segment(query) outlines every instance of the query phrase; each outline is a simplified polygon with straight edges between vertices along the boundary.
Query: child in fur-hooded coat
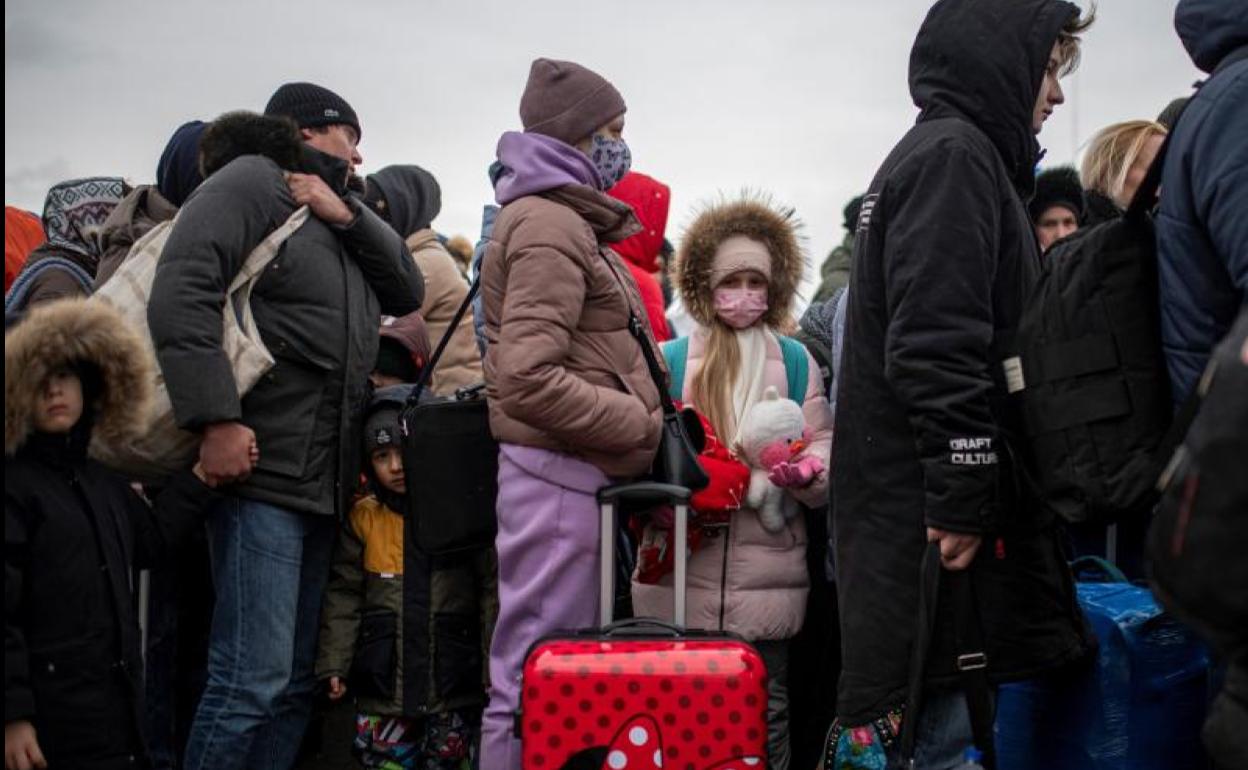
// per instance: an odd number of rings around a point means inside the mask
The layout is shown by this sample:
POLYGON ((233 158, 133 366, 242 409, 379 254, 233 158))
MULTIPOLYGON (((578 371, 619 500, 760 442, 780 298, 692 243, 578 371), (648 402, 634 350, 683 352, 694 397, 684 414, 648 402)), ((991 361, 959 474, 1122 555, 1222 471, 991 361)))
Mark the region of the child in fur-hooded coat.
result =
MULTIPOLYGON (((686 346, 683 382, 673 384, 673 392, 708 418, 716 433, 730 448, 740 445, 739 425, 748 410, 770 386, 799 403, 812 436, 806 451, 811 463, 787 463, 770 479, 800 502, 816 507, 826 503, 832 420, 819 369, 804 347, 775 331, 789 320, 805 264, 791 213, 775 209, 766 199, 747 197, 710 206, 688 228, 672 268, 673 282, 697 327, 687 341, 672 341, 663 345, 670 369, 678 373, 677 351, 686 346), (806 381, 789 384, 789 369, 798 372, 805 363, 806 381)), ((756 511, 744 507, 734 511, 718 539, 693 552, 688 561, 687 619, 689 627, 732 631, 757 644, 769 669, 769 747, 771 768, 787 768, 787 718, 778 704, 783 700, 788 641, 802 627, 809 584, 805 555, 806 531, 803 516, 790 519, 778 533, 765 530, 756 511)), ((667 616, 672 605, 672 581, 669 575, 654 585, 633 581, 633 602, 638 615, 667 616)), ((648 531, 641 548, 653 533, 648 531)))
POLYGON ((5 336, 5 748, 6 766, 36 766, 84 768, 149 767, 143 738, 142 669, 139 632, 131 579, 133 568, 150 564, 189 534, 215 496, 196 469, 171 478, 151 509, 120 477, 88 457, 89 443, 118 444, 133 440, 144 426, 154 363, 135 332, 107 305, 69 298, 36 308, 5 336))

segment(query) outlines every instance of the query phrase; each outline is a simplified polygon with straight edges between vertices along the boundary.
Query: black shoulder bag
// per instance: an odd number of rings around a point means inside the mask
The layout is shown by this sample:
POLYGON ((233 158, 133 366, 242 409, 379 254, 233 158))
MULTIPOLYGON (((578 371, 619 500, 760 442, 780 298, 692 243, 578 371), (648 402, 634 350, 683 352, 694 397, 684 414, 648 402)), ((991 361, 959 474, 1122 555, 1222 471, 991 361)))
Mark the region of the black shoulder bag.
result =
POLYGON ((409 513, 410 542, 428 555, 443 556, 492 547, 497 530, 496 503, 497 494, 498 444, 491 433, 483 383, 460 389, 452 398, 420 399, 439 361, 481 286, 478 275, 412 390, 402 412, 402 446, 409 513))
POLYGON ((668 388, 665 374, 656 357, 650 337, 633 309, 626 286, 608 257, 600 253, 624 294, 628 309, 628 330, 639 344, 651 377, 659 393, 663 414, 662 434, 650 475, 652 481, 682 487, 695 491, 705 488, 711 481, 697 459, 705 444, 705 435, 697 414, 691 409, 677 410, 668 388))
POLYGON ((982 753, 981 764, 987 770, 995 770, 996 762, 993 731, 995 718, 995 697, 989 678, 982 629, 969 569, 958 571, 945 571, 941 564, 939 543, 930 543, 924 553, 921 570, 918 627, 912 656, 908 696, 900 736, 900 750, 907 767, 914 768, 918 723, 922 714, 928 659, 935 631, 941 579, 948 580, 954 621, 955 664, 969 713, 974 745, 982 753))

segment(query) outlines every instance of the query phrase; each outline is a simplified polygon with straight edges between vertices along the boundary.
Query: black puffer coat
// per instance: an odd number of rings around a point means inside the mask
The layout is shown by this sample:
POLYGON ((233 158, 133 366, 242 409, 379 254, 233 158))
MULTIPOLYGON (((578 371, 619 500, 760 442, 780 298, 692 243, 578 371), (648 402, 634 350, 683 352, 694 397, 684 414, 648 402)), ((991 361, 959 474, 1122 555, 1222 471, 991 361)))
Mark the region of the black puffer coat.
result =
MULTIPOLYGON (((933 7, 916 40, 910 63, 911 93, 922 112, 917 123, 889 155, 870 186, 858 225, 836 416, 834 522, 844 660, 837 711, 847 725, 860 725, 903 703, 917 624, 920 569, 927 527, 983 535, 983 544, 971 569, 985 635, 990 673, 995 680, 1027 676, 1083 655, 1092 644, 1074 599, 1072 580, 1059 549, 1053 522, 1032 511, 1018 485, 1010 445, 1019 417, 1007 399, 1002 363, 1025 299, 1039 271, 1038 246, 1021 196, 1030 193, 1038 146, 1029 126, 1047 59, 1062 24, 1077 11, 1073 5, 1055 0, 1002 3, 944 0, 933 7)), ((954 672, 949 603, 942 595, 928 678, 948 681, 954 672)))
POLYGON ((133 578, 136 568, 155 564, 187 537, 217 496, 188 472, 171 478, 151 509, 119 476, 86 457, 89 437, 101 441, 125 440, 145 408, 144 387, 152 369, 135 334, 116 332, 123 322, 108 307, 71 300, 42 305, 6 336, 5 577, 5 721, 30 720, 50 768, 123 768, 148 766, 144 744, 143 671, 133 578), (86 363, 99 377, 98 397, 71 433, 57 436, 32 432, 31 413, 39 383, 60 365, 86 363))

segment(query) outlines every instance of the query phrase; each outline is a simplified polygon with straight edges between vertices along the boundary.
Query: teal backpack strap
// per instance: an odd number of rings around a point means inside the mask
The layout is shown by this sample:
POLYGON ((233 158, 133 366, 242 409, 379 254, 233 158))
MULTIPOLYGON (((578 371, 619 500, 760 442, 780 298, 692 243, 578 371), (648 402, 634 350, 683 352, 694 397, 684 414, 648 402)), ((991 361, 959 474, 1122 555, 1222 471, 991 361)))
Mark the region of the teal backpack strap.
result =
POLYGON ((683 400, 683 390, 689 347, 689 337, 687 336, 662 343, 660 347, 668 369, 670 378, 669 393, 673 400, 683 400))
POLYGON ((804 403, 808 383, 809 361, 805 347, 797 340, 788 336, 777 335, 781 347, 788 384, 789 398, 799 404, 804 403))

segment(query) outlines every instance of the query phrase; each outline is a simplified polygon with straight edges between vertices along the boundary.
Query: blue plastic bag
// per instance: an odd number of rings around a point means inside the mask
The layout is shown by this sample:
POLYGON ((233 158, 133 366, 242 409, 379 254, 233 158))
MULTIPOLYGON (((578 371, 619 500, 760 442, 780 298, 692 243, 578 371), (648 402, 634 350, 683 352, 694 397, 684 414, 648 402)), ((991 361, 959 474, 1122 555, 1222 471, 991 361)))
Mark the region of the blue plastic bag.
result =
POLYGON ((1014 770, 1205 770, 1207 762, 1199 737, 1209 698, 1209 659, 1206 647, 1161 608, 1147 589, 1124 582, 1078 582, 1078 599, 1099 641, 1098 654, 1086 661, 1037 680, 1005 685, 999 691, 996 731, 998 767, 1014 770))

